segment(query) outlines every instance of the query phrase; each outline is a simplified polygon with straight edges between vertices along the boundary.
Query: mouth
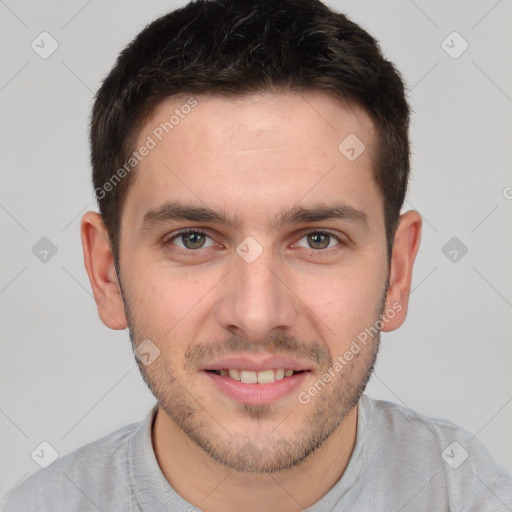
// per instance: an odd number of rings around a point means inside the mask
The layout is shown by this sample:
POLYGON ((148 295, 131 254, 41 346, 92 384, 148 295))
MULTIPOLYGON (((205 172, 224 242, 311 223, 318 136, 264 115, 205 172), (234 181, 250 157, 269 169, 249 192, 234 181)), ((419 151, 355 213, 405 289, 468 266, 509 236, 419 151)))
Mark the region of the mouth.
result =
POLYGON ((199 373, 208 378, 209 383, 214 385, 214 389, 226 397, 239 403, 255 405, 270 404, 291 397, 313 370, 308 364, 285 357, 266 357, 258 359, 254 355, 250 357, 227 358, 208 365, 200 369, 199 373))

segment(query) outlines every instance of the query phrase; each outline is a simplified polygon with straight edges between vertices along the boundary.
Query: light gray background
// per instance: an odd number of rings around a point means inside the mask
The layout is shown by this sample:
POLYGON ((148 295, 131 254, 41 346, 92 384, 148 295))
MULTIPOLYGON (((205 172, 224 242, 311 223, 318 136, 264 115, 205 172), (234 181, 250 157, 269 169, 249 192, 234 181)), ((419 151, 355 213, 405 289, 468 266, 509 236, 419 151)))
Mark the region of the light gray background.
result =
MULTIPOLYGON (((1 166, 0 211, 1 232, 0 291, 1 332, 0 347, 0 500, 17 484, 39 468, 30 454, 43 441, 49 442, 61 456, 124 425, 141 420, 155 401, 139 375, 126 331, 111 331, 100 322, 83 263, 79 226, 83 212, 96 208, 91 185, 87 135, 93 95, 121 49, 149 22, 180 4, 169 1, 47 1, 0 0, 0 28, 3 40, 0 49, 1 166), (43 30, 49 32, 60 46, 48 59, 42 59, 30 45, 43 30), (49 237, 59 251, 45 264, 31 250, 42 237, 49 237)), ((413 113, 411 136, 413 147, 411 187, 404 210, 417 209, 424 217, 423 238, 415 266, 409 314, 404 327, 383 336, 377 369, 366 391, 370 396, 397 402, 424 413, 451 420, 477 436, 500 464, 512 470, 512 271, 511 188, 512 96, 512 6, 510 1, 335 1, 329 3, 371 32, 380 41, 385 55, 399 67, 406 81, 413 113), (469 48, 455 60, 444 51, 440 43, 455 30, 469 43, 469 48), (441 250, 454 235, 468 248, 468 253, 454 263, 441 250)), ((447 43, 460 50, 460 40, 447 43)))

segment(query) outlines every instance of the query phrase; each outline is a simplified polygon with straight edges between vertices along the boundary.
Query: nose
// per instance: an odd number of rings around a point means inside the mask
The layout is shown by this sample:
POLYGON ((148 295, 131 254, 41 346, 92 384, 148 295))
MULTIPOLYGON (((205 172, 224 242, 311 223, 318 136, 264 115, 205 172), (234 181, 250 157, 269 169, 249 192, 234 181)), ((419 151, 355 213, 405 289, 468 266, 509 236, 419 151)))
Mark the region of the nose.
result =
POLYGON ((240 257, 236 257, 233 270, 229 272, 223 285, 221 297, 217 305, 217 321, 224 329, 253 343, 261 343, 269 337, 278 334, 285 334, 294 324, 297 314, 296 304, 297 300, 289 284, 287 285, 285 272, 272 262, 272 256, 270 251, 265 251, 249 264, 240 257))

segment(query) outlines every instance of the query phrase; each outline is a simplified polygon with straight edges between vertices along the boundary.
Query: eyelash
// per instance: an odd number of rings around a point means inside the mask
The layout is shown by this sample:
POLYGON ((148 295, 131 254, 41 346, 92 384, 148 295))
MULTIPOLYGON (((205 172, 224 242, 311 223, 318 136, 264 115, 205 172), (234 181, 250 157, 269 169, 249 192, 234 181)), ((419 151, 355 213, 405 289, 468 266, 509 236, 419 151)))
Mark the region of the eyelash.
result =
MULTIPOLYGON (((339 246, 343 246, 347 245, 340 237, 330 232, 314 229, 304 230, 299 233, 300 237, 299 240, 310 234, 320 234, 327 235, 335 239, 340 244, 330 249, 309 249, 310 253, 314 253, 316 255, 322 254, 327 255, 331 254, 331 252, 339 250, 339 246)), ((211 238, 206 232, 193 228, 189 228, 175 234, 171 237, 163 241, 162 244, 166 247, 172 245, 172 242, 176 239, 187 234, 193 233, 205 236, 211 238)), ((190 253, 200 252, 202 248, 196 249, 182 249, 176 246, 172 249, 176 254, 188 257, 195 257, 190 253)))

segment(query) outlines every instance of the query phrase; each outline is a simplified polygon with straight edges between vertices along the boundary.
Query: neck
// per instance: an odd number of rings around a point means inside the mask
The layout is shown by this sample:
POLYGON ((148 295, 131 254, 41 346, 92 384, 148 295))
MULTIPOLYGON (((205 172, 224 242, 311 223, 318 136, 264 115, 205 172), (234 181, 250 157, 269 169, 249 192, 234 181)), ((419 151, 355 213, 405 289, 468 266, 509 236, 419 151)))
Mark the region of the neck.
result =
POLYGON ((232 470, 215 461, 185 435, 166 414, 163 409, 158 408, 152 432, 153 447, 160 467, 166 479, 179 495, 198 508, 210 512, 238 512, 242 510, 249 512, 262 511, 297 512, 311 506, 323 497, 341 477, 347 467, 355 444, 357 428, 357 404, 351 410, 330 437, 302 463, 290 469, 270 474, 263 474, 240 472, 232 470))

